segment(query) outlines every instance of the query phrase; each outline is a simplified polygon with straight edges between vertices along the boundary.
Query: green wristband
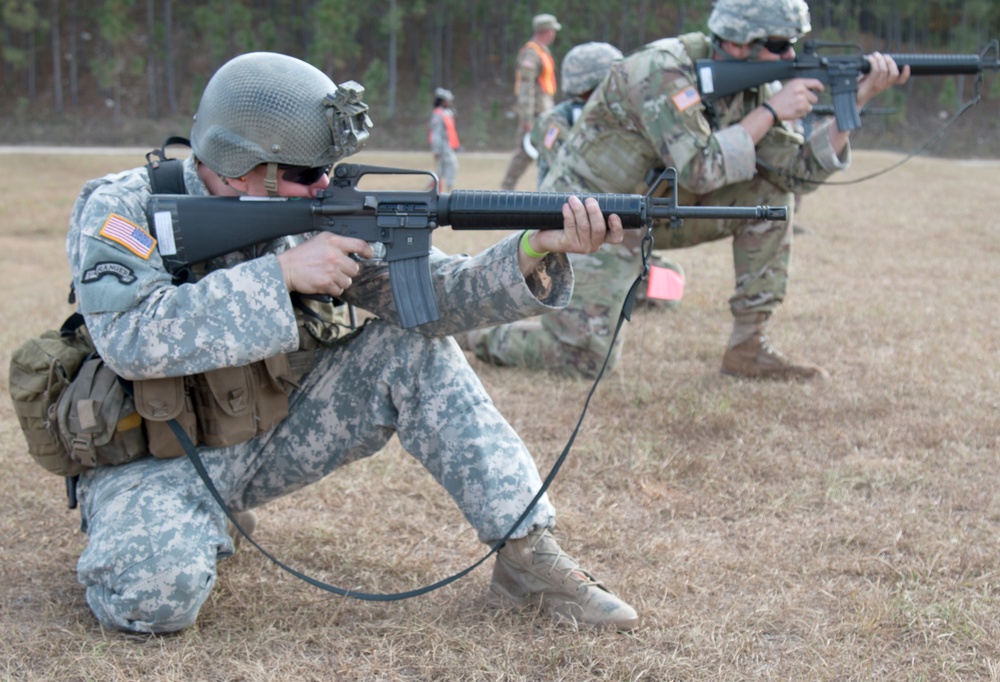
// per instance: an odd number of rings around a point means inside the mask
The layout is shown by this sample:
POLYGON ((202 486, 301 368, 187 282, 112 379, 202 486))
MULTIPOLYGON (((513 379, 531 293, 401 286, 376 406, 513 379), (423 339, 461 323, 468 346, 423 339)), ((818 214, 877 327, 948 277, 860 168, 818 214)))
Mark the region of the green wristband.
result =
POLYGON ((545 257, 550 252, 537 252, 530 246, 529 239, 530 230, 525 230, 522 234, 520 241, 520 246, 528 257, 539 259, 545 257))

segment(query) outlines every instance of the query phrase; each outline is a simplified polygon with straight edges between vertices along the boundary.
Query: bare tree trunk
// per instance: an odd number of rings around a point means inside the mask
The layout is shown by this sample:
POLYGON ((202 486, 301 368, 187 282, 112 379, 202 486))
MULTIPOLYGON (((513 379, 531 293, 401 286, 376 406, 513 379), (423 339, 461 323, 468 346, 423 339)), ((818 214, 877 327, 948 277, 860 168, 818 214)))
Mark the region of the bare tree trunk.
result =
POLYGON ((450 12, 445 15, 448 18, 441 24, 443 58, 442 83, 452 86, 452 82, 453 44, 454 33, 452 29, 453 25, 452 16, 450 12))
POLYGON ((475 39, 480 28, 478 24, 478 15, 474 0, 468 0, 467 9, 467 16, 470 22, 468 35, 473 39, 468 41, 469 53, 469 62, 470 72, 473 90, 478 89, 480 82, 480 66, 479 51, 481 48, 480 41, 475 39))
POLYGON ((79 55, 77 38, 78 32, 78 5, 77 0, 71 0, 70 11, 69 49, 70 63, 69 83, 70 97, 70 106, 75 109, 79 107, 79 87, 78 83, 79 71, 79 55))
POLYGON ((62 65, 62 55, 60 29, 60 0, 51 0, 51 33, 52 67, 54 106, 55 113, 59 115, 63 114, 62 65))
POLYGON ((36 44, 36 34, 37 28, 32 28, 27 34, 26 38, 28 55, 27 56, 28 78, 29 100, 35 102, 37 95, 37 67, 36 44))
POLYGON ((157 79, 156 75, 157 67, 156 61, 157 51, 155 11, 155 0, 146 0, 147 38, 147 62, 146 66, 149 97, 150 116, 155 120, 159 118, 159 109, 157 79))
POLYGON ((397 49, 399 18, 397 14, 397 0, 389 0, 388 54, 387 59, 388 89, 387 115, 390 120, 394 119, 396 114, 396 101, 398 76, 397 49))
POLYGON ((164 0, 164 38, 165 44, 164 67, 168 104, 170 115, 176 115, 178 111, 176 92, 173 52, 173 23, 172 0, 164 0))

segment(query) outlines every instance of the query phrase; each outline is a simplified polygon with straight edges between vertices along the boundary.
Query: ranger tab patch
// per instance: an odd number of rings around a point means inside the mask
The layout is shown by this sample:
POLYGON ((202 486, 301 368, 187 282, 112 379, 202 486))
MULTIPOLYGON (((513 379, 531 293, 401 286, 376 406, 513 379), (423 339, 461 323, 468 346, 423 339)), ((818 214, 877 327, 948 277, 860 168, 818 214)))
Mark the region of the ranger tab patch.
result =
POLYGON ((92 268, 85 271, 81 278, 81 283, 88 283, 95 282, 106 276, 112 276, 116 278, 123 284, 128 285, 134 283, 137 279, 134 270, 121 263, 104 261, 98 263, 92 268))
POLYGON ((113 212, 106 221, 99 234, 123 246, 141 258, 148 259, 156 245, 156 239, 137 225, 113 212))
POLYGON ((675 106, 681 113, 702 101, 700 95, 695 87, 691 86, 673 95, 671 99, 675 106))

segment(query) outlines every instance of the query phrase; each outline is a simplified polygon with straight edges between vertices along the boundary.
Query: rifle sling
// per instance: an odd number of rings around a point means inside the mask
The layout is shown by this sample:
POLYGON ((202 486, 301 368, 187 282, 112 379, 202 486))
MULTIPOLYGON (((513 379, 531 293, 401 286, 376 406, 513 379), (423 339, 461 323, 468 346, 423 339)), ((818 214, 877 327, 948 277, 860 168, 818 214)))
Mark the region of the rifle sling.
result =
MULTIPOLYGON (((262 547, 241 527, 213 482, 193 443, 181 425, 174 419, 167 422, 201 479, 230 522, 254 547, 281 569, 317 588, 336 595, 368 601, 383 602, 396 601, 420 596, 450 584, 472 572, 503 547, 548 489, 564 462, 578 434, 592 398, 605 371, 616 340, 624 322, 630 320, 638 286, 645 274, 649 249, 643 252, 643 270, 635 279, 624 301, 604 362, 588 393, 581 413, 570 437, 539 490, 503 538, 493 545, 488 553, 467 568, 434 583, 412 590, 395 593, 370 593, 358 590, 350 590, 331 585, 303 573, 285 564, 262 547)), ((130 394, 132 383, 123 381, 130 394)))

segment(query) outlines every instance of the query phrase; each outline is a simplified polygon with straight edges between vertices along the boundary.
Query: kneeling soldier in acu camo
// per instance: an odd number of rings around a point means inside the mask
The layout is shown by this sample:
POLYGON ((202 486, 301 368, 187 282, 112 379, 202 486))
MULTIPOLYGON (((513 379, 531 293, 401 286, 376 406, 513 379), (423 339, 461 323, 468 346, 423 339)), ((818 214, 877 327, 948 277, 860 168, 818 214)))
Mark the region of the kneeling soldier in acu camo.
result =
MULTIPOLYGON (((736 291, 728 301, 735 322, 722 362, 722 372, 734 376, 784 379, 823 377, 828 373, 818 365, 792 360, 772 348, 766 335, 769 318, 785 298, 791 257, 793 192, 814 190, 817 184, 850 164, 849 131, 841 131, 832 119, 816 127, 807 140, 791 124, 808 114, 824 86, 818 79, 793 79, 775 94, 767 85, 707 103, 701 99, 695 63, 699 59, 772 61, 795 59, 794 43, 811 29, 808 6, 801 0, 717 0, 707 23, 712 34, 693 33, 651 42, 615 64, 588 100, 581 117, 557 155, 540 189, 546 191, 644 193, 652 170, 670 167, 678 169, 679 205, 728 206, 756 203, 789 207, 788 220, 686 220, 678 230, 661 223, 654 226, 655 249, 681 248, 721 239, 732 239, 736 291)), ((875 52, 867 58, 872 70, 858 81, 856 103, 859 110, 877 94, 909 78, 908 66, 901 72, 890 58, 875 52)), ((600 280, 596 283, 577 281, 578 289, 600 288, 600 281, 616 287, 603 271, 593 270, 584 276, 600 280)), ((585 305, 573 303, 559 315, 592 316, 585 305)))
MULTIPOLYGON (((80 308, 99 354, 117 374, 136 383, 136 400, 149 415, 169 402, 171 389, 144 399, 147 386, 184 389, 191 375, 208 376, 206 391, 215 392, 221 376, 261 383, 286 393, 286 412, 260 416, 259 432, 234 441, 203 429, 202 414, 197 415, 198 452, 227 504, 241 514, 317 481, 342 466, 380 451, 393 434, 447 491, 484 544, 503 538, 541 486, 539 472, 524 444, 494 406, 450 334, 558 309, 568 302, 573 279, 566 252, 591 252, 623 238, 619 216, 604 219, 595 200, 568 199, 562 230, 527 233, 527 249, 516 234, 474 257, 431 254, 432 278, 443 316, 414 330, 400 327, 385 262, 377 261, 368 242, 327 232, 280 239, 214 260, 180 284, 165 268, 145 213, 151 190, 148 172, 142 167, 87 182, 73 210, 67 248, 80 308), (311 334, 293 301, 308 295, 336 296, 375 315, 365 326, 338 335, 330 318, 323 334, 311 334), (82 277, 107 262, 115 265, 109 277, 82 277)), ((80 477, 78 492, 88 544, 77 565, 88 603, 103 627, 159 634, 191 626, 214 586, 217 562, 234 552, 225 517, 188 459, 145 456, 125 464, 88 469, 80 477)), ((302 61, 277 53, 249 53, 229 61, 208 82, 191 133, 193 155, 184 162, 184 182, 192 195, 312 198, 329 185, 329 167, 364 143, 369 120, 346 143, 330 97, 339 88, 324 73, 302 61)), ((554 617, 584 624, 630 629, 638 625, 637 613, 563 553, 552 534, 556 510, 544 496, 497 556, 488 595, 503 605, 533 604, 554 617)))

